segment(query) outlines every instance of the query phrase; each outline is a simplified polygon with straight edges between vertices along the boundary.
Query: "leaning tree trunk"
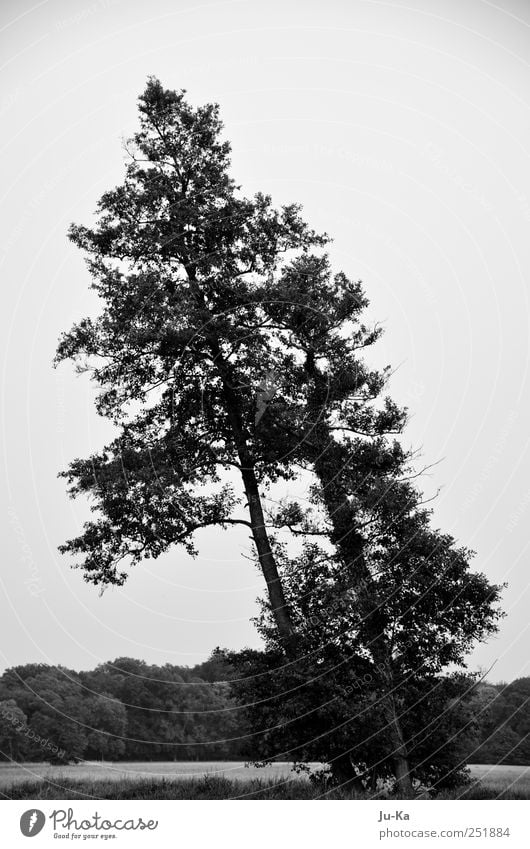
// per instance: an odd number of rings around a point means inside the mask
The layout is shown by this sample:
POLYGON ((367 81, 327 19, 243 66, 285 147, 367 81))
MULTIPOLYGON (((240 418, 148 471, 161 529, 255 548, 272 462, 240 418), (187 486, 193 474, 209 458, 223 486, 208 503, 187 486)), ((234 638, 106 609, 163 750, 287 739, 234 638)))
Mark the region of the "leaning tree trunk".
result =
POLYGON ((343 448, 335 439, 322 414, 326 401, 326 387, 321 375, 309 364, 308 371, 315 382, 313 395, 310 401, 310 420, 318 423, 311 429, 311 442, 306 444, 311 455, 314 471, 320 483, 322 496, 333 530, 330 538, 351 573, 358 592, 358 611, 363 620, 365 632, 369 638, 372 654, 384 691, 382 702, 388 730, 397 789, 403 797, 413 797, 413 791, 406 744, 395 700, 390 648, 384 634, 381 613, 378 606, 373 579, 364 554, 364 540, 361 534, 355 530, 355 513, 349 502, 347 490, 340 480, 340 470, 346 467, 348 460, 343 448))
POLYGON ((318 459, 314 466, 322 485, 327 511, 334 528, 333 541, 336 545, 344 561, 351 569, 358 588, 358 610, 364 622, 364 629, 370 641, 371 652, 384 689, 382 702, 388 729, 397 788, 403 797, 411 797, 413 792, 406 745, 396 704, 391 666, 390 650, 382 629, 381 617, 377 609, 377 600, 374 593, 370 594, 370 589, 373 585, 372 577, 363 555, 363 540, 354 530, 354 517, 344 492, 339 500, 335 498, 337 484, 332 481, 327 469, 340 467, 318 459))

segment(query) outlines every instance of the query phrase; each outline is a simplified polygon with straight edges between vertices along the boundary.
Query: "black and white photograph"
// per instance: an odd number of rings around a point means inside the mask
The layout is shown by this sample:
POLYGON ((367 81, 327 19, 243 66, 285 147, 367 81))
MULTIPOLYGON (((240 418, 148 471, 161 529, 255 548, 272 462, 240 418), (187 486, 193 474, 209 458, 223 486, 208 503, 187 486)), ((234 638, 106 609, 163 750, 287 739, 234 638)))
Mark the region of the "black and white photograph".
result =
POLYGON ((0 828, 8 846, 120 840, 120 846, 301 846, 467 845, 528 847, 530 772, 530 0, 3 0, 0 18, 2 369, 2 566, 0 572, 0 828))

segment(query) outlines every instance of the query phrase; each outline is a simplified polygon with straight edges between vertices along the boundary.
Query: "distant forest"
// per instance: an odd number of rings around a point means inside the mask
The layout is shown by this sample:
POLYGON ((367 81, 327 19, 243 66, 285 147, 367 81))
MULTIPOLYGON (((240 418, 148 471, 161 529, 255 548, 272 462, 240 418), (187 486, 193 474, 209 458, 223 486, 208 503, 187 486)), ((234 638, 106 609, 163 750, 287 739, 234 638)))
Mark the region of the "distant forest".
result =
MULTIPOLYGON (((45 761, 63 763, 84 759, 151 761, 184 760, 260 760, 263 756, 263 739, 251 731, 244 707, 237 702, 230 679, 234 674, 222 652, 216 650, 207 661, 192 667, 170 665, 156 666, 131 658, 122 658, 99 665, 92 671, 76 672, 61 666, 30 664, 9 669, 0 677, 0 759, 10 761, 45 761)), ((477 683, 473 696, 473 711, 476 721, 470 728, 467 744, 468 762, 530 765, 530 676, 507 684, 477 683)), ((268 728, 260 735, 266 739, 268 728)))

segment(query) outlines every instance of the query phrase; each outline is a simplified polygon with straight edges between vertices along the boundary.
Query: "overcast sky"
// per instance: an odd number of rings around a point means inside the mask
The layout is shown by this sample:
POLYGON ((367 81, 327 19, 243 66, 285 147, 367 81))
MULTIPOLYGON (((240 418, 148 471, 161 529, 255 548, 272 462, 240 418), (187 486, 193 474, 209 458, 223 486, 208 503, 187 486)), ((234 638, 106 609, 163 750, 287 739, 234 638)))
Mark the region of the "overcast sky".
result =
POLYGON ((278 203, 300 201, 310 224, 333 235, 333 265, 362 280, 371 301, 369 317, 384 322, 386 333, 372 362, 398 367, 391 386, 393 397, 412 408, 407 443, 422 449, 424 463, 440 461, 424 484, 428 492, 443 487, 435 506, 435 524, 478 552, 473 565, 495 582, 509 581, 500 635, 474 653, 471 667, 492 668, 490 681, 530 674, 528 645, 530 488, 529 409, 530 132, 530 4, 506 0, 497 4, 473 0, 393 0, 389 2, 280 0, 201 3, 181 0, 54 0, 36 3, 20 0, 2 3, 1 171, 2 201, 2 326, 3 476, 0 667, 33 661, 87 668, 125 654, 158 663, 194 664, 216 645, 236 647, 259 644, 250 619, 263 588, 260 576, 244 556, 250 548, 244 531, 203 532, 200 557, 193 561, 179 550, 135 568, 124 588, 110 588, 102 597, 57 553, 57 545, 79 532, 87 505, 69 500, 56 473, 75 457, 98 451, 112 431, 94 412, 91 385, 67 364, 55 371, 50 367, 58 335, 95 306, 82 256, 65 238, 69 222, 89 223, 100 194, 122 180, 124 157, 120 139, 136 130, 136 99, 153 73, 169 88, 186 88, 192 104, 218 101, 233 150, 233 175, 247 194, 262 189, 278 203))

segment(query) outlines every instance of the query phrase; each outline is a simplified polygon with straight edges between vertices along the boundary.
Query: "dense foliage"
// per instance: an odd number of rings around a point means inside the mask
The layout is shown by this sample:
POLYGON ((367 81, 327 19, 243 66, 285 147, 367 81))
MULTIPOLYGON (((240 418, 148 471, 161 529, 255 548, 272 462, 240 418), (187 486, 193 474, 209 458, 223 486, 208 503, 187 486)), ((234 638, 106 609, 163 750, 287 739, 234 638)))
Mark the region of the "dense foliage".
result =
POLYGON ((482 685, 477 693, 475 709, 480 715, 480 728, 478 745, 470 758, 470 762, 479 763, 530 764, 530 676, 514 680, 511 684, 482 685))
MULTIPOLYGON (((471 553, 431 526, 431 516, 412 481, 417 475, 400 439, 407 413, 384 394, 390 369, 372 370, 362 357, 381 332, 362 321, 368 302, 361 284, 333 268, 324 248, 330 239, 307 226, 296 203, 275 210, 268 195, 243 196, 230 173, 230 152, 215 105, 193 108, 183 96, 151 78, 139 100, 139 128, 127 144, 128 161, 123 182, 100 197, 94 226, 72 225, 69 238, 84 252, 101 309, 96 317, 83 319, 61 336, 55 361, 72 360, 98 386, 97 411, 115 424, 116 438, 91 457, 74 460, 64 472, 72 497, 88 496, 94 515, 80 535, 60 546, 89 581, 99 585, 124 583, 128 566, 182 544, 193 555, 202 527, 241 525, 249 528, 267 592, 259 625, 266 649, 227 657, 236 674, 229 693, 218 684, 180 680, 181 672, 167 666, 146 685, 142 673, 132 682, 107 666, 79 679, 92 693, 90 710, 105 731, 83 731, 83 723, 65 724, 76 744, 103 756, 138 749, 141 756, 202 745, 231 749, 235 717, 245 715, 256 750, 269 759, 288 749, 303 768, 310 759, 330 763, 334 782, 373 782, 393 776, 401 794, 412 793, 411 778, 429 783, 456 782, 467 752, 462 743, 474 681, 464 674, 466 653, 496 630, 500 589, 469 569, 471 553), (295 488, 310 481, 308 498, 286 500, 276 491, 287 481, 295 488), (126 707, 127 742, 113 741, 126 707), (181 718, 176 725, 167 719, 175 711, 181 718), (199 742, 205 728, 213 739, 199 742)), ((73 678, 61 699, 69 705, 78 682, 73 678)))
MULTIPOLYGON (((218 650, 207 661, 192 668, 171 665, 155 666, 129 657, 102 664, 91 671, 77 673, 62 667, 32 664, 8 669, 0 679, 0 758, 9 761, 45 761, 63 763, 79 759, 140 760, 258 760, 265 755, 296 761, 305 744, 314 760, 340 756, 352 739, 344 719, 344 702, 355 707, 356 742, 369 765, 388 756, 376 743, 380 716, 366 695, 366 671, 358 667, 358 682, 339 680, 330 681, 331 671, 309 685, 305 666, 284 670, 284 680, 290 683, 291 697, 279 706, 285 725, 274 732, 269 720, 275 705, 264 704, 262 733, 251 735, 246 720, 233 697, 233 670, 218 650), (327 722, 327 735, 319 750, 317 736, 322 733, 327 722), (296 713, 305 699, 306 714, 296 713), (329 690, 338 692, 329 704, 329 690)), ((447 749, 446 765, 454 762, 455 748, 463 762, 530 764, 528 733, 530 726, 530 678, 519 679, 507 685, 475 684, 462 706, 455 711, 455 695, 469 688, 469 680, 434 677, 429 692, 408 692, 413 718, 405 727, 418 734, 410 751, 414 768, 437 746, 447 749), (451 734, 460 730, 448 747, 451 734), (439 705, 450 706, 443 714, 439 705)), ((259 675, 263 654, 247 652, 253 675, 259 675)), ((434 783, 445 777, 443 757, 439 774, 429 776, 434 783)), ((440 786, 452 783, 442 779, 440 786)))
POLYGON ((230 661, 239 674, 233 688, 254 730, 266 729, 258 738, 263 759, 287 753, 298 762, 329 761, 336 781, 368 786, 395 774, 396 737, 392 724, 397 716, 410 776, 422 784, 452 786, 461 781, 462 769, 475 745, 477 731, 473 703, 475 697, 474 676, 465 673, 465 658, 474 640, 483 638, 494 629, 497 615, 494 603, 499 589, 469 569, 469 553, 429 526, 429 513, 417 505, 417 497, 408 490, 409 510, 403 511, 404 498, 396 481, 397 498, 380 498, 376 510, 365 509, 365 521, 371 525, 371 546, 364 545, 363 553, 369 565, 371 609, 359 605, 359 582, 352 581, 352 571, 344 561, 315 543, 305 543, 300 556, 287 555, 284 546, 276 545, 276 559, 280 563, 287 597, 303 650, 295 661, 285 662, 266 601, 258 624, 267 650, 230 653, 230 661), (366 626, 370 613, 377 622, 377 628, 366 626), (384 510, 384 524, 376 515, 384 510))
POLYGON ((230 684, 212 679, 212 671, 216 669, 215 660, 192 669, 168 664, 158 667, 131 658, 120 658, 113 662, 102 664, 92 671, 76 673, 66 668, 32 664, 7 670, 0 680, 0 746, 3 758, 19 760, 62 762, 78 759, 140 760, 241 759, 248 754, 245 723, 230 694, 230 684))

